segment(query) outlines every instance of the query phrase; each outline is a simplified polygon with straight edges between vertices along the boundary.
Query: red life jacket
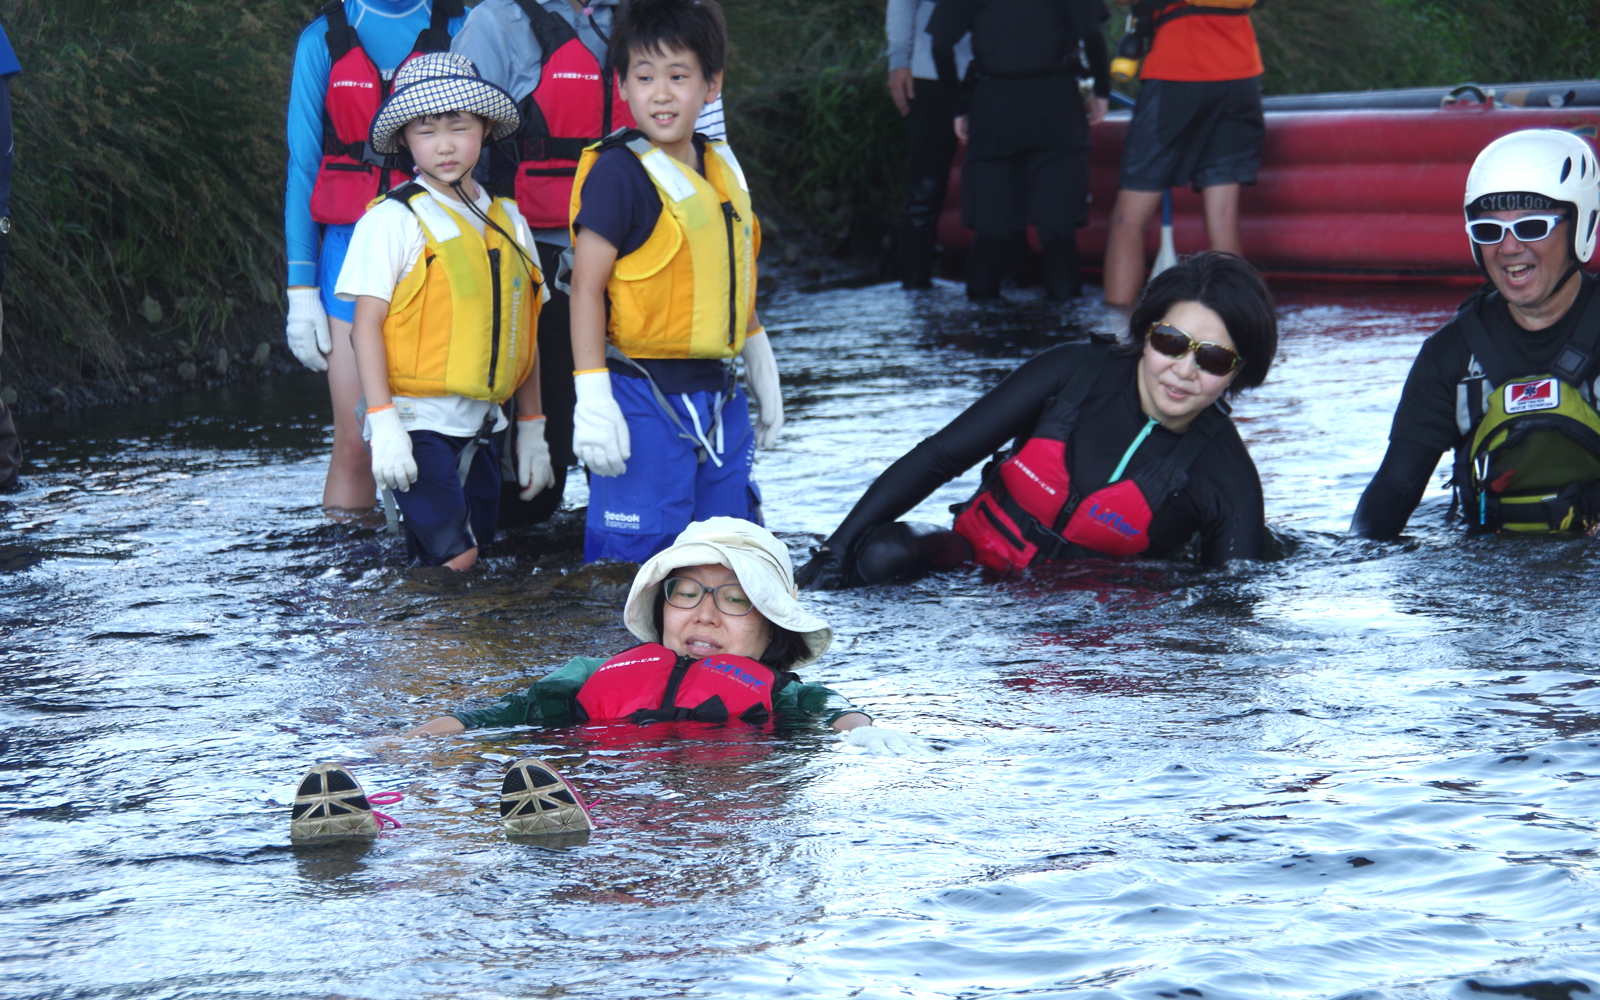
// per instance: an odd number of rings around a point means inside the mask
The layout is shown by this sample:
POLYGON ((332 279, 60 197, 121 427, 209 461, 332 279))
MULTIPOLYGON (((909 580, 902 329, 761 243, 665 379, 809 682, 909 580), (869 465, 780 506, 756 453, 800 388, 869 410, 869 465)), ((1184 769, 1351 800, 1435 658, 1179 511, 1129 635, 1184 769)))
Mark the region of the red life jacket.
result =
POLYGON ((1227 418, 1216 405, 1201 412, 1170 456, 1146 464, 1137 472, 1082 497, 1073 487, 1066 446, 1078 418, 1080 407, 1109 358, 1107 350, 1100 347, 1046 407, 1030 437, 986 477, 984 488, 961 510, 953 529, 971 544, 976 562, 992 571, 1007 572, 1038 563, 1085 555, 1133 556, 1149 548, 1148 529, 1155 512, 1187 482, 1187 470, 1227 418))
MULTIPOLYGON (((349 24, 342 0, 336 0, 322 10, 329 26, 325 37, 331 64, 324 104, 324 153, 312 193, 310 207, 313 220, 322 224, 351 224, 358 221, 371 201, 391 188, 411 181, 408 158, 403 154, 379 155, 367 145, 372 121, 391 86, 361 46, 356 30, 349 24)), ((433 0, 429 27, 420 33, 406 62, 422 53, 450 50, 449 19, 462 13, 460 0, 433 0)))
POLYGON ((701 722, 725 722, 733 718, 759 726, 772 719, 774 695, 790 678, 748 657, 721 654, 697 660, 677 654, 661 644, 647 643, 611 657, 578 689, 576 719, 583 722, 625 719, 632 722, 687 720, 701 722))
POLYGON ((544 58, 538 85, 520 103, 524 124, 519 139, 514 195, 524 217, 532 229, 566 229, 570 221, 573 180, 582 150, 619 128, 636 126, 634 119, 615 82, 613 68, 600 64, 564 17, 541 8, 536 0, 518 0, 530 21, 544 58))

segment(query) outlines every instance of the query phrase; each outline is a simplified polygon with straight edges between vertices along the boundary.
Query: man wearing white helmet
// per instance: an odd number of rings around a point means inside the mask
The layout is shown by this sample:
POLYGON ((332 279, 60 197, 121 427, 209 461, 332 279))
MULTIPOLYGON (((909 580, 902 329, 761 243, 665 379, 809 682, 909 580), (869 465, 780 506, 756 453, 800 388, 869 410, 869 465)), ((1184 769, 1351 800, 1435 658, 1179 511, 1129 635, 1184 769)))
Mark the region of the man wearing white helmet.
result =
POLYGON ((1425 342, 1406 381, 1391 430, 1388 452, 1357 507, 1351 531, 1368 538, 1390 539, 1402 532, 1443 452, 1455 450, 1454 485, 1461 512, 1471 532, 1580 533, 1600 524, 1600 417, 1594 409, 1596 376, 1600 373, 1600 297, 1594 296, 1595 279, 1579 270, 1593 257, 1600 218, 1600 177, 1590 142, 1566 131, 1543 129, 1516 132, 1494 141, 1479 154, 1469 174, 1464 201, 1467 234, 1475 257, 1490 281, 1465 301, 1454 319, 1425 342))

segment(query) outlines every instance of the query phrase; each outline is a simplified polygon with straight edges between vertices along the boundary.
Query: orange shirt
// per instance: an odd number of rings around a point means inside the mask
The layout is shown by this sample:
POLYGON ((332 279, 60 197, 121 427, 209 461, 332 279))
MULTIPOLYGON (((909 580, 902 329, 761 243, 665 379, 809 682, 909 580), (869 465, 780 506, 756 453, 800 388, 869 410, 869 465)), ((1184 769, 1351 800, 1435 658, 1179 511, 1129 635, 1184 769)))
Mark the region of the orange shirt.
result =
POLYGON ((1140 78, 1176 81, 1215 81, 1240 79, 1259 75, 1264 71, 1250 17, 1236 15, 1210 16, 1201 14, 1180 17, 1163 24, 1159 22, 1148 54, 1142 64, 1140 78))

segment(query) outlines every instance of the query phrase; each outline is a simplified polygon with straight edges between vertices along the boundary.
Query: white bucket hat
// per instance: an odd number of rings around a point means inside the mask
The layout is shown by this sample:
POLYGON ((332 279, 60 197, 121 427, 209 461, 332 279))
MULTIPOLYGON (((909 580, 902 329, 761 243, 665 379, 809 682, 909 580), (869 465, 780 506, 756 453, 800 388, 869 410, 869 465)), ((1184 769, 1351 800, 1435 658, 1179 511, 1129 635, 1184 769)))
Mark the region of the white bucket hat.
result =
POLYGON ((471 112, 494 124, 487 141, 496 142, 513 135, 521 126, 521 116, 514 99, 503 89, 482 79, 471 60, 456 53, 439 52, 420 55, 401 66, 395 76, 393 93, 382 104, 374 117, 370 131, 370 143, 377 154, 399 153, 399 134, 407 123, 420 117, 454 111, 471 112))
POLYGON ((635 578, 625 606, 624 623, 631 633, 644 642, 660 642, 653 614, 662 583, 675 570, 698 565, 723 565, 732 571, 757 609, 774 625, 801 634, 810 653, 792 666, 797 667, 816 661, 830 645, 833 631, 824 621, 804 609, 799 602, 788 551, 767 529, 740 518, 715 517, 691 524, 674 540, 673 544, 644 563, 635 578))

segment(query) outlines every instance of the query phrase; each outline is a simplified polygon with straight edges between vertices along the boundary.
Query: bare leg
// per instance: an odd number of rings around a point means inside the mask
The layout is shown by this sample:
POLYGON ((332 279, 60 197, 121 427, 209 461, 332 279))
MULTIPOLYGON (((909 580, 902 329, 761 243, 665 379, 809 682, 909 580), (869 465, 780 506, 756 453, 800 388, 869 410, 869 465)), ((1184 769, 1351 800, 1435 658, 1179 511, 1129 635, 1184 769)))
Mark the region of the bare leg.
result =
POLYGON ((1234 183, 1209 187, 1202 189, 1203 209, 1208 242, 1211 249, 1243 256, 1240 231, 1239 212, 1240 184, 1234 183))
POLYGON ((377 491, 367 447, 363 441, 355 411, 362 394, 351 337, 352 324, 329 316, 332 351, 328 359, 328 376, 334 416, 334 438, 323 498, 324 507, 369 511, 374 505, 377 491))
POLYGON ((479 554, 479 548, 475 546, 442 563, 445 567, 459 572, 469 570, 475 563, 479 554))
POLYGON ((1145 282, 1144 236, 1146 228, 1160 206, 1161 192, 1120 190, 1112 214, 1105 259, 1103 283, 1106 303, 1112 305, 1132 305, 1136 300, 1145 282))

